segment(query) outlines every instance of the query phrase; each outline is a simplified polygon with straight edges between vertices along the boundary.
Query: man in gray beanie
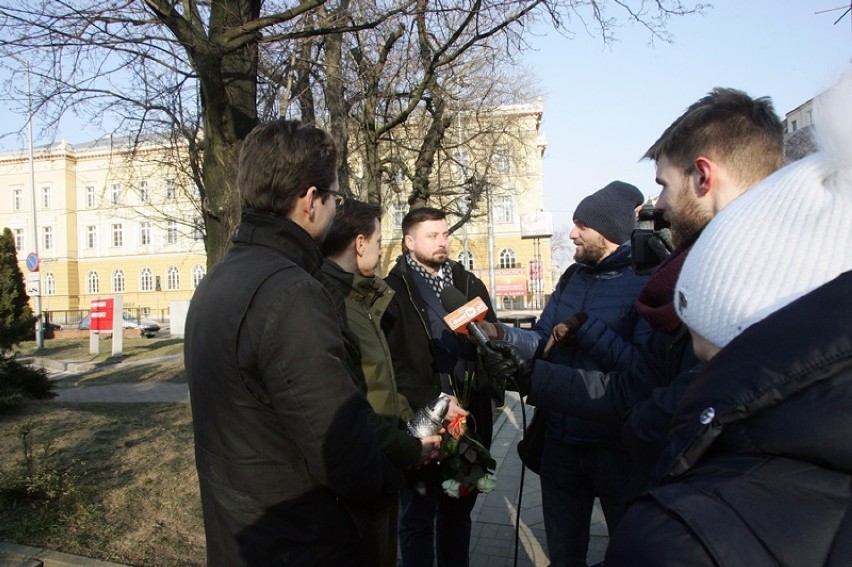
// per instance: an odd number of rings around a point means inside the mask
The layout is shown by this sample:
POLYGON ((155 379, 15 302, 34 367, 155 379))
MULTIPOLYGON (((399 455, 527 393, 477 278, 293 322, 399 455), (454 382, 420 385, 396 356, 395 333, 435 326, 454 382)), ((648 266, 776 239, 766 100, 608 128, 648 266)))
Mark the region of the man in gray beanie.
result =
MULTIPOLYGON (((634 310, 633 303, 647 278, 634 274, 631 265, 630 235, 635 225, 637 208, 643 204, 643 194, 634 186, 618 180, 581 200, 575 211, 574 226, 569 235, 576 247, 575 264, 567 268, 533 330, 518 329, 499 324, 480 323, 491 337, 509 342, 526 358, 541 357, 555 364, 605 372, 628 369, 635 361, 650 331, 649 325, 634 310)), ((591 514, 595 497, 599 496, 609 529, 613 530, 621 516, 623 492, 630 469, 630 459, 621 444, 618 424, 594 422, 555 412, 547 412, 547 428, 539 473, 541 480, 543 509, 551 566, 585 565, 591 514)))
POLYGON ((584 198, 575 209, 573 219, 575 224, 580 223, 585 226, 593 229, 611 243, 619 245, 630 239, 631 234, 635 227, 636 213, 636 208, 643 204, 643 194, 634 186, 621 181, 613 181, 602 189, 584 198))

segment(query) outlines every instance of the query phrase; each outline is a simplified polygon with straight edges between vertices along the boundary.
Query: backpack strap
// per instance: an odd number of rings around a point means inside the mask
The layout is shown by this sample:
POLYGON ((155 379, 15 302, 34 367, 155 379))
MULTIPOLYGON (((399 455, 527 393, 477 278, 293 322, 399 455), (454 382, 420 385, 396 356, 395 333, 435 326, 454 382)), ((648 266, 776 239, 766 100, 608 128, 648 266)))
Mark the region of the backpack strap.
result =
POLYGON ((575 262, 568 267, 559 279, 557 286, 558 287, 564 288, 574 273, 576 272, 580 265, 579 263, 575 262))

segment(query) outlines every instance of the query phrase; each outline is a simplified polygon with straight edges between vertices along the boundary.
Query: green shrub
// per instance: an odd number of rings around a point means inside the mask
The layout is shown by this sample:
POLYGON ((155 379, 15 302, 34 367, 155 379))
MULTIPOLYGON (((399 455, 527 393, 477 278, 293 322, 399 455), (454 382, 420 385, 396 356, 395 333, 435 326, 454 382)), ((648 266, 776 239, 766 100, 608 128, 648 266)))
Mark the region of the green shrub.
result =
POLYGON ((16 344, 27 339, 32 335, 35 319, 32 310, 29 305, 29 297, 26 293, 23 275, 18 267, 17 258, 13 234, 9 228, 4 228, 0 233, 0 355, 4 355, 16 344))
POLYGON ((23 365, 12 358, 0 358, 0 413, 6 412, 17 407, 27 399, 46 399, 57 395, 52 392, 53 385, 48 378, 45 369, 34 369, 23 365))

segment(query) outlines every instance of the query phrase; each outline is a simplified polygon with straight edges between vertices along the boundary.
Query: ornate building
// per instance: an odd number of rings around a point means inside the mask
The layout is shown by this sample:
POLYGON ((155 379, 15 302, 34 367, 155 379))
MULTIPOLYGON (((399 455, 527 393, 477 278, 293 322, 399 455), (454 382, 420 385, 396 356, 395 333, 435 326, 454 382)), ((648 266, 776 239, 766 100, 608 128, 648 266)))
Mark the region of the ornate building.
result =
POLYGON ((108 140, 72 146, 65 143, 35 150, 33 162, 34 198, 31 191, 29 159, 25 152, 0 154, 0 191, 6 196, 0 203, 0 226, 9 227, 14 234, 21 270, 30 273, 26 265, 27 255, 37 251, 40 262, 38 283, 42 311, 88 310, 92 299, 103 296, 122 294, 125 309, 139 309, 143 313, 167 311, 170 301, 189 299, 195 287, 206 272, 206 254, 196 220, 198 216, 192 192, 187 190, 175 168, 163 163, 163 146, 143 145, 133 153, 108 140))
MULTIPOLYGON (((42 312, 87 311, 93 298, 121 294, 125 309, 138 309, 141 314, 166 314, 171 301, 188 300, 206 271, 206 256, 200 223, 198 196, 188 175, 168 158, 173 150, 159 142, 141 143, 134 148, 115 140, 107 139, 87 144, 60 144, 35 150, 33 164, 35 195, 31 192, 29 155, 25 152, 6 152, 0 156, 0 227, 9 227, 14 233, 20 268, 37 286, 42 312), (40 261, 39 272, 29 272, 26 257, 36 251, 40 261)), ((542 161, 545 143, 539 131, 543 104, 537 103, 459 115, 448 137, 460 143, 442 153, 436 163, 435 201, 428 204, 449 211, 452 226, 469 210, 472 218, 453 233, 451 257, 468 265, 490 288, 497 309, 539 308, 544 294, 553 288, 550 273, 550 237, 523 238, 523 221, 540 218, 543 205, 542 161)), ((401 219, 408 210, 406 185, 402 181, 386 191, 385 200, 383 270, 387 270, 401 251, 401 219)))

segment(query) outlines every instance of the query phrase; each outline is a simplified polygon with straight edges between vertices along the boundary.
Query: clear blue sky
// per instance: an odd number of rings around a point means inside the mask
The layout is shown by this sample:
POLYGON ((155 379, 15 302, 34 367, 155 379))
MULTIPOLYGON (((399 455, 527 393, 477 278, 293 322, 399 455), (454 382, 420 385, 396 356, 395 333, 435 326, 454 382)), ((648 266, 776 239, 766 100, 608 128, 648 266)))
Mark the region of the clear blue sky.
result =
MULTIPOLYGON (((658 42, 651 48, 646 29, 627 23, 619 7, 610 5, 610 15, 618 17, 623 26, 616 31, 617 41, 607 46, 587 34, 578 22, 568 22, 576 37, 570 40, 552 32, 532 40, 538 51, 528 53, 526 60, 537 76, 545 101, 543 127, 548 142, 544 183, 546 209, 553 212, 556 229, 571 224, 571 212, 581 198, 617 178, 635 184, 648 196, 656 195, 653 164, 639 160, 644 151, 685 108, 715 86, 737 87, 754 96, 771 96, 780 117, 828 87, 849 66, 852 53, 852 14, 833 26, 843 10, 819 14, 815 12, 841 6, 849 0, 713 0, 705 14, 671 19, 667 28, 674 38, 671 44, 658 42)), ((100 136, 71 119, 61 124, 56 137, 76 144, 100 136)), ((4 99, 0 111, 0 134, 16 130, 26 122, 23 114, 11 114, 4 99)), ((26 136, 0 136, 0 151, 26 148, 26 136)), ((44 125, 35 117, 36 144, 52 141, 38 136, 44 125)))
MULTIPOLYGON (((705 14, 671 19, 667 29, 674 36, 671 44, 658 42, 649 48, 647 31, 635 25, 626 25, 617 31, 618 42, 607 47, 572 23, 577 34, 572 41, 552 32, 533 41, 538 50, 526 58, 534 69, 544 93, 543 129, 548 143, 544 171, 545 209, 553 212, 555 229, 571 223, 571 212, 581 198, 617 178, 635 184, 648 196, 657 195, 653 163, 638 160, 669 124, 691 104, 717 85, 741 89, 753 96, 770 96, 780 117, 831 85, 842 72, 851 68, 852 32, 849 13, 837 26, 832 24, 843 14, 843 10, 820 14, 814 12, 842 6, 847 0, 710 0, 713 5, 705 14)), ((614 5, 610 13, 625 21, 614 5)))

